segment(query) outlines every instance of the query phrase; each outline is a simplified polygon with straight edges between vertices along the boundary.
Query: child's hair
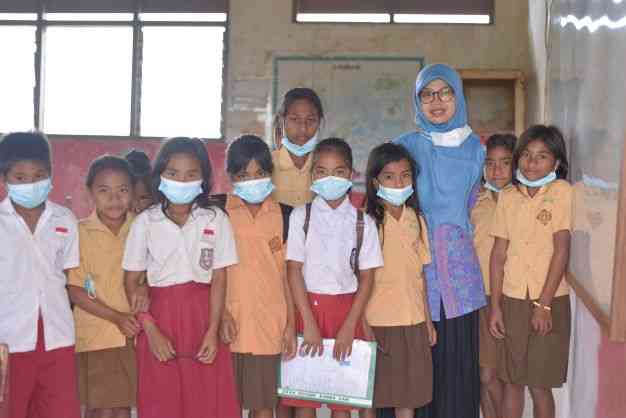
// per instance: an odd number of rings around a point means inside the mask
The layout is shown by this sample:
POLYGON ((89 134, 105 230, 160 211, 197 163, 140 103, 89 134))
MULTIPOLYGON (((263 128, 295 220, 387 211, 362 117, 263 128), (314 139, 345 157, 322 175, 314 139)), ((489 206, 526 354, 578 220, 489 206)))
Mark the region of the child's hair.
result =
POLYGON ((142 182, 147 190, 150 191, 152 187, 152 171, 150 159, 145 152, 135 149, 131 149, 122 155, 129 164, 135 180, 135 182, 142 182))
POLYGON ((518 167, 519 159, 524 151, 530 143, 537 140, 543 142, 559 163, 559 165, 556 171, 557 178, 562 179, 566 179, 568 172, 568 164, 566 146, 562 132, 556 126, 534 125, 527 129, 520 137, 515 151, 513 160, 516 167, 518 167))
POLYGON ((271 175, 273 172, 273 166, 272 157, 268 145, 260 138, 254 135, 243 135, 232 142, 229 146, 227 152, 227 159, 226 163, 227 173, 232 176, 246 169, 251 160, 255 160, 264 171, 271 175))
POLYGON ((97 175, 103 171, 108 170, 112 170, 124 173, 129 177, 129 179, 132 185, 135 181, 135 177, 128 161, 121 157, 112 155, 105 154, 93 160, 89 167, 85 183, 88 188, 92 188, 94 182, 97 175))
POLYGON ((4 177, 8 173, 14 164, 21 161, 35 161, 41 163, 50 174, 52 168, 51 157, 51 151, 49 142, 47 138, 43 133, 37 132, 16 132, 4 135, 0 140, 0 172, 4 177))
POLYGON ((212 169, 208 154, 203 142, 199 138, 179 137, 174 137, 165 140, 162 145, 155 159, 152 175, 152 189, 156 202, 161 204, 162 209, 165 210, 169 204, 169 202, 163 193, 158 190, 161 182, 161 176, 173 154, 186 154, 195 158, 199 161, 202 173, 202 193, 195 198, 192 204, 202 208, 209 208, 211 205, 210 194, 212 187, 212 169))
POLYGON ((281 105, 276 113, 273 124, 274 124, 274 133, 277 138, 283 135, 283 122, 292 104, 299 100, 305 100, 311 103, 311 104, 317 111, 317 112, 321 122, 324 118, 324 113, 321 100, 317 94, 313 89, 300 87, 289 90, 286 94, 285 94, 281 105))
POLYGON ((494 134, 489 137, 486 142, 486 149, 487 153, 492 150, 496 148, 501 147, 507 150, 513 154, 515 150, 515 146, 517 141, 517 137, 512 134, 494 134))
POLYGON ((366 185, 365 208, 366 212, 375 220, 377 225, 382 225, 384 220, 384 207, 377 196, 377 189, 374 184, 374 182, 387 164, 400 161, 405 160, 409 163, 412 175, 412 184, 414 188, 414 192, 405 203, 406 206, 414 209, 417 214, 420 214, 419 201, 416 185, 416 176, 418 171, 417 164, 406 149, 400 145, 392 143, 384 143, 377 146, 370 152, 367 164, 366 173, 366 185))
POLYGON ((315 167, 319 158, 319 155, 325 152, 331 152, 336 154, 343 158, 351 171, 353 168, 353 157, 350 145, 343 139, 334 137, 330 137, 323 140, 316 144, 312 154, 312 161, 311 170, 315 167))

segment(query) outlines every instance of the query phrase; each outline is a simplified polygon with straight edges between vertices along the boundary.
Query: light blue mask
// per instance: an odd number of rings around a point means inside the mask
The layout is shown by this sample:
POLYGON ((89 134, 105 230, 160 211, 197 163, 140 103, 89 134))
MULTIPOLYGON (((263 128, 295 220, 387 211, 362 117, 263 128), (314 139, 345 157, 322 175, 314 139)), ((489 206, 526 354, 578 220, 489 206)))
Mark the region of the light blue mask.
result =
POLYGON ((332 176, 328 176, 314 181, 310 189, 312 191, 327 201, 337 200, 338 199, 345 195, 352 186, 352 182, 344 178, 332 176))
POLYGON ((37 182, 26 184, 7 184, 8 197, 17 205, 25 208, 32 209, 39 206, 45 202, 52 188, 51 179, 49 178, 37 182))
POLYGON ((252 204, 257 204, 262 202, 271 194, 274 189, 274 186, 270 178, 263 178, 254 180, 244 181, 234 183, 233 194, 239 197, 245 201, 252 204))
POLYGON ((497 193, 501 192, 502 189, 499 188, 493 185, 489 182, 486 179, 485 182, 483 185, 484 188, 493 192, 497 193))
POLYGON ((528 187, 536 188, 541 187, 550 183, 557 179, 557 176, 555 171, 550 172, 549 174, 542 178, 534 181, 531 181, 526 178, 518 168, 516 172, 516 177, 519 182, 528 187))
POLYGON ((162 176, 158 190, 162 192, 169 201, 174 204, 189 204, 199 195, 203 192, 202 187, 202 180, 187 182, 180 182, 168 179, 162 176))
POLYGON ((391 204, 395 206, 402 206, 411 195, 413 194, 414 190, 411 185, 403 188, 390 188, 379 185, 377 193, 377 196, 385 200, 391 204))
POLYGON ((291 154, 301 157, 306 155, 313 151, 317 143, 317 134, 308 140, 305 144, 301 145, 296 144, 290 141, 287 136, 283 136, 281 143, 291 154))

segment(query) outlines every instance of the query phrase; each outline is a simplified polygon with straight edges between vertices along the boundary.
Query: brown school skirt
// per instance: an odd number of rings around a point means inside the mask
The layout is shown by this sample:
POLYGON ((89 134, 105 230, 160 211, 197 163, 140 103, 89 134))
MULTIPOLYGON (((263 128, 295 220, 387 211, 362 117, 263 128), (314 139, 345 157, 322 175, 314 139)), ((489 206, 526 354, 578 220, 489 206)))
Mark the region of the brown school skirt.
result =
POLYGON ((232 353, 232 354, 234 374, 237 386, 237 392, 239 400, 243 409, 253 410, 264 409, 274 409, 278 403, 277 389, 278 371, 281 355, 255 355, 247 353, 232 353))
POLYGON ((571 327, 571 316, 569 295, 553 298, 552 305, 552 312, 553 330, 547 335, 542 337, 535 334, 532 329, 531 322, 534 307, 530 299, 522 300, 503 296, 502 304, 503 318, 506 332, 504 341, 498 344, 498 362, 497 373, 499 378, 505 382, 537 388, 553 388, 560 387, 566 380, 568 366, 569 346, 571 327))
POLYGON ((127 345, 123 347, 87 352, 76 353, 79 372, 79 391, 81 404, 90 409, 135 407, 136 403, 137 377, 135 349, 132 340, 128 340, 127 345))
POLYGON ((487 305, 479 310, 479 367, 495 369, 497 368, 497 355, 498 351, 497 344, 497 340, 492 335, 489 330, 489 307, 490 299, 487 295, 487 305))
POLYGON ((418 408, 431 402, 433 393, 433 370, 431 352, 426 325, 422 323, 417 325, 407 326, 379 327, 372 327, 379 348, 377 352, 376 367, 376 372, 373 403, 375 408, 393 407, 398 408, 418 408))

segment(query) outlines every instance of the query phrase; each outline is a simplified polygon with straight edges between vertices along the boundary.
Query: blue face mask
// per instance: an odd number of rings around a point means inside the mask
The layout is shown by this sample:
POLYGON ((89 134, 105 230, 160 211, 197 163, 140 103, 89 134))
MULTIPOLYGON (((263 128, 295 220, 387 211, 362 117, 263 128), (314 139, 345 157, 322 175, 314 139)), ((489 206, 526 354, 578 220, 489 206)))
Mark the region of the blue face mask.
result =
POLYGON ((52 188, 51 179, 49 178, 37 182, 26 184, 7 184, 7 190, 9 198, 17 205, 25 208, 32 209, 39 206, 45 202, 52 188))
POLYGON ((352 186, 352 182, 349 180, 344 178, 332 176, 328 176, 314 181, 310 189, 312 191, 327 201, 337 200, 338 199, 345 195, 352 186))
POLYGON ((497 193, 501 192, 502 189, 499 188, 491 184, 489 181, 485 180, 485 182, 483 185, 484 188, 493 192, 497 193))
POLYGON ((414 190, 412 186, 410 185, 404 188, 390 188, 379 185, 377 193, 377 196, 385 200, 391 204, 395 206, 402 206, 411 195, 413 194, 414 190))
POLYGON ((290 141, 287 136, 283 136, 281 143, 291 154, 301 157, 306 155, 313 151, 317 142, 317 134, 302 145, 295 144, 290 141))
POLYGON ((233 184, 234 188, 232 193, 245 201, 252 204, 257 204, 262 202, 271 194, 274 189, 274 186, 270 178, 263 178, 261 179, 237 182, 233 184))
POLYGON ((542 178, 534 181, 528 180, 522 173, 518 168, 516 172, 516 177, 519 182, 528 187, 536 188, 541 187, 550 183, 557 179, 557 176, 555 171, 550 172, 549 174, 542 178))
POLYGON ((202 187, 202 180, 187 182, 180 182, 168 179, 162 176, 158 190, 162 192, 169 201, 174 204, 189 204, 199 195, 203 192, 202 187))

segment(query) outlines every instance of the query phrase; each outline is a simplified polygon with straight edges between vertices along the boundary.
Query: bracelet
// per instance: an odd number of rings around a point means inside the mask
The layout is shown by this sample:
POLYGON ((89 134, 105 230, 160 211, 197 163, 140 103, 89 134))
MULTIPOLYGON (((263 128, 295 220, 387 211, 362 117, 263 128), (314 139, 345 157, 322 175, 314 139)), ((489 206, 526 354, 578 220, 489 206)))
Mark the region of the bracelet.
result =
POLYGON ((533 301, 533 305, 536 307, 538 307, 546 311, 551 312, 552 308, 550 306, 546 305, 544 305, 536 301, 533 301))

